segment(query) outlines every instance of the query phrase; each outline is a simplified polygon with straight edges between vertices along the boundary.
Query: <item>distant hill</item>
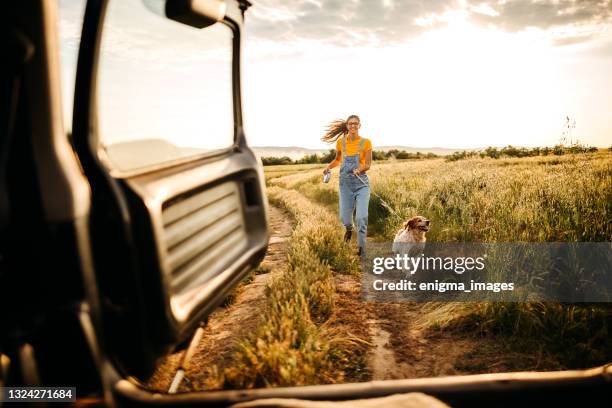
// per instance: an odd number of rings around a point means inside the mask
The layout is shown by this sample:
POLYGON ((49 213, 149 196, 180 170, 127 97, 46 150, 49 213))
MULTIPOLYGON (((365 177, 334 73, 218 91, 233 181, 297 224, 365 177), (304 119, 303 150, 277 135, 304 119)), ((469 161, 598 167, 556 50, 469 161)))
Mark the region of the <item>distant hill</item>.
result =
POLYGON ((206 149, 191 148, 179 147, 165 140, 159 139, 143 139, 138 140, 116 143, 106 146, 105 150, 112 167, 123 171, 136 169, 174 160, 196 154, 205 153, 206 149))

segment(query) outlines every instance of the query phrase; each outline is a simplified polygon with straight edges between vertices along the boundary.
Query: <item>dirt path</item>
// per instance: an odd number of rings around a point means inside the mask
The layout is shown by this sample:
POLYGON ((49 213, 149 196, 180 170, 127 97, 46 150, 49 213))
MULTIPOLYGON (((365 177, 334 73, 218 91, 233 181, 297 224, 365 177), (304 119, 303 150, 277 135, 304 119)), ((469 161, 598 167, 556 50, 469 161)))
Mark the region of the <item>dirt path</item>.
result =
POLYGON ((424 305, 412 302, 403 302, 399 303, 377 303, 372 306, 372 318, 368 321, 374 346, 368 358, 372 371, 372 379, 377 380, 430 377, 464 374, 471 372, 460 369, 459 361, 471 351, 479 347, 479 342, 476 338, 462 337, 456 333, 428 332, 423 332, 412 329, 411 324, 422 311, 424 305))
POLYGON ((542 354, 536 355, 512 351, 503 339, 492 336, 480 336, 476 333, 463 332, 459 330, 417 330, 413 323, 424 314, 427 308, 425 303, 409 302, 371 302, 368 309, 370 313, 367 322, 370 331, 372 347, 367 356, 368 365, 373 380, 433 377, 468 374, 539 370, 557 370, 561 368, 553 358, 542 354))
POLYGON ((336 275, 336 308, 334 325, 344 333, 366 339, 368 344, 364 351, 363 371, 349 376, 346 381, 359 381, 401 379, 466 374, 480 372, 504 371, 505 366, 500 365, 498 370, 493 370, 481 361, 483 357, 475 354, 477 350, 492 350, 491 341, 454 333, 431 331, 423 332, 412 329, 411 325, 422 312, 424 305, 412 302, 385 303, 364 301, 361 296, 361 283, 358 277, 344 275, 336 275))
MULTIPOLYGON (((216 373, 228 363, 238 341, 244 338, 256 328, 261 311, 265 306, 265 290, 266 284, 272 276, 283 271, 286 267, 286 246, 292 231, 292 225, 288 214, 277 208, 270 205, 270 240, 266 256, 257 270, 253 281, 239 286, 234 301, 227 307, 220 307, 210 315, 204 334, 199 343, 193 357, 187 366, 185 379, 179 389, 180 391, 203 390, 215 387, 216 373)), ((183 352, 178 352, 165 358, 147 384, 148 387, 162 392, 167 391, 175 374, 179 367, 181 357, 183 352)))

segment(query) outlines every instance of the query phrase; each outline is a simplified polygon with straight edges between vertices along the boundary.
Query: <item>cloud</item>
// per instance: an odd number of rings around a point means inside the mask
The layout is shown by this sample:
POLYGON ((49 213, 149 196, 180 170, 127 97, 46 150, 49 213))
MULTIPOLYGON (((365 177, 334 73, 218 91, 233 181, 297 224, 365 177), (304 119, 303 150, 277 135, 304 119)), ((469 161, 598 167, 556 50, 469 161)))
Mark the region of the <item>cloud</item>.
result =
POLYGON ((548 29, 554 27, 573 25, 586 25, 609 24, 612 20, 612 0, 572 0, 542 1, 508 0, 510 1, 482 2, 470 5, 471 13, 471 18, 475 21, 500 27, 508 31, 519 31, 530 27, 542 29, 548 29), (492 13, 484 13, 482 9, 488 9, 492 13))
POLYGON ((248 12, 246 23, 249 36, 256 39, 272 39, 277 41, 312 40, 321 40, 343 46, 387 44, 400 42, 421 32, 425 29, 416 23, 416 18, 424 14, 443 13, 447 8, 458 7, 459 2, 454 0, 407 1, 393 0, 358 1, 344 0, 312 0, 308 1, 288 0, 263 0, 256 3, 248 12))
POLYGON ((444 26, 457 21, 469 21, 477 25, 490 27, 509 32, 519 32, 530 29, 537 29, 543 32, 552 32, 551 42, 560 45, 590 40, 612 24, 612 0, 506 0, 484 1, 452 0, 260 0, 248 11, 246 22, 249 38, 287 42, 302 40, 315 40, 346 47, 361 45, 385 45, 401 43, 426 31, 444 26))
POLYGON ((550 39, 551 43, 558 46, 575 44, 589 41, 596 38, 612 25, 612 0, 536 0, 532 1, 518 0, 499 1, 471 3, 467 6, 470 11, 470 20, 478 24, 496 27, 508 32, 518 32, 531 29, 539 30, 550 39))
POLYGON ((559 46, 569 45, 583 43, 593 39, 594 35, 592 34, 583 34, 585 35, 565 36, 560 36, 552 40, 553 44, 559 46))

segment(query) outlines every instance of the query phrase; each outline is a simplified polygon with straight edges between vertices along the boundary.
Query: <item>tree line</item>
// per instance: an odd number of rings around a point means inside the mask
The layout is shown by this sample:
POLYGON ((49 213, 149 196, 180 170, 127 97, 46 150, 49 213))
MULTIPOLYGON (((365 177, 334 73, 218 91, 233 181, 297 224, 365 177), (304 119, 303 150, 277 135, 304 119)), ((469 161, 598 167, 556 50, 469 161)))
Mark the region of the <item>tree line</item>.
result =
MULTIPOLYGON (((321 155, 317 154, 311 154, 296 160, 292 160, 289 156, 275 157, 262 157, 262 162, 264 166, 273 165, 298 164, 307 164, 330 163, 335 157, 335 149, 330 149, 328 152, 321 155)), ((423 153, 419 152, 413 153, 407 152, 404 150, 392 149, 385 152, 373 150, 372 153, 372 159, 377 161, 386 160, 391 158, 400 159, 426 159, 438 157, 438 155, 431 153, 423 153)))
MULTIPOLYGON (((501 148, 491 147, 478 151, 459 151, 445 157, 447 161, 455 161, 468 158, 477 157, 485 158, 486 157, 497 159, 503 157, 528 157, 554 155, 558 156, 567 154, 588 153, 594 153, 598 151, 597 147, 581 145, 577 144, 569 146, 559 144, 552 147, 537 147, 531 148, 508 146, 501 148)), ((331 149, 326 153, 321 155, 314 153, 293 161, 289 156, 275 157, 262 157, 262 162, 264 166, 275 165, 300 164, 326 164, 331 162, 335 156, 335 149, 331 149)), ((428 159, 441 157, 433 153, 420 153, 422 152, 411 153, 404 150, 392 149, 385 152, 373 150, 372 155, 373 160, 382 161, 392 159, 428 159)), ((612 146, 608 150, 612 153, 612 146)))
MULTIPOLYGON (((488 157, 496 159, 503 157, 528 157, 554 155, 558 156, 567 154, 588 153, 594 153, 598 151, 597 147, 581 145, 577 144, 569 146, 559 144, 552 147, 536 147, 532 148, 516 147, 510 145, 502 148, 488 147, 482 151, 466 151, 456 152, 446 157, 446 161, 455 161, 472 157, 488 157)), ((612 146, 609 150, 612 151, 612 146)))

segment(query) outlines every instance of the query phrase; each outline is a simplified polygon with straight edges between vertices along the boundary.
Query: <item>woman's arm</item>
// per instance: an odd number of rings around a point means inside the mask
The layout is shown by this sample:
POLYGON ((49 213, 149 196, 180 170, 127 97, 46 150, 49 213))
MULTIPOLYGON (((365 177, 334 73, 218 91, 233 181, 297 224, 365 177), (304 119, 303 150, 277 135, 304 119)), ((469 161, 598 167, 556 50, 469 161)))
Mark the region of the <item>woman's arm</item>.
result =
POLYGON ((323 172, 324 174, 330 171, 330 169, 334 168, 334 167, 338 166, 341 160, 341 152, 337 150, 336 151, 334 160, 330 163, 328 165, 324 170, 323 172))
POLYGON ((356 172, 358 172, 358 174, 363 174, 370 169, 372 160, 372 150, 364 151, 365 155, 365 161, 364 166, 359 165, 359 169, 356 169, 356 172))

